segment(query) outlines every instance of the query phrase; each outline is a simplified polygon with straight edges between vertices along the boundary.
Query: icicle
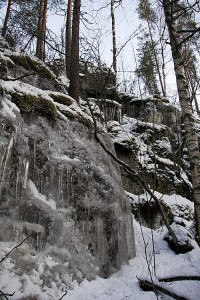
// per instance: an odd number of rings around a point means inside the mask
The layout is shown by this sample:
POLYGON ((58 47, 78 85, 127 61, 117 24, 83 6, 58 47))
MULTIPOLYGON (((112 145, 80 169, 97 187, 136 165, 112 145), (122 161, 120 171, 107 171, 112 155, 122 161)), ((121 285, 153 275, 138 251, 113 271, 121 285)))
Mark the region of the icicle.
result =
POLYGON ((67 186, 66 189, 67 187, 67 201, 70 202, 71 195, 72 191, 71 186, 72 185, 71 182, 71 169, 69 168, 67 168, 67 178, 66 182, 67 186))
POLYGON ((62 202, 63 200, 63 170, 62 169, 58 170, 61 172, 59 172, 58 185, 58 192, 60 199, 58 200, 62 202))
POLYGON ((40 236, 38 232, 37 231, 36 240, 36 248, 38 251, 42 250, 40 248, 40 236))
POLYGON ((1 168, 2 170, 0 180, 0 197, 1 199, 1 194, 2 188, 4 184, 5 175, 8 162, 10 155, 11 150, 13 145, 14 139, 16 133, 14 130, 11 135, 10 140, 5 153, 4 156, 4 161, 2 161, 2 168, 1 168))
POLYGON ((18 195, 19 197, 18 193, 18 189, 19 177, 19 173, 17 169, 16 179, 15 184, 15 199, 17 203, 18 201, 18 195))
POLYGON ((121 125, 121 108, 118 108, 117 111, 117 120, 121 125))
POLYGON ((110 120, 114 120, 115 119, 115 115, 116 111, 115 105, 111 110, 112 113, 111 116, 112 119, 110 120))
POLYGON ((25 167, 25 171, 23 183, 23 188, 26 188, 27 184, 28 175, 29 165, 29 161, 26 161, 25 167))
POLYGON ((34 139, 33 148, 33 169, 37 168, 36 167, 36 142, 34 139))

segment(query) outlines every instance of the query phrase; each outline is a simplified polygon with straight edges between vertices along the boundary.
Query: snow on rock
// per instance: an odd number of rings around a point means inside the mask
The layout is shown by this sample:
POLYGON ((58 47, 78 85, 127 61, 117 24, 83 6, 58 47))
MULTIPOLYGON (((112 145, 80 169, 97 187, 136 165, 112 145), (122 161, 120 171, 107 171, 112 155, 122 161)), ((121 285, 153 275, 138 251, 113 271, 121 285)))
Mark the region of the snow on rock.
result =
MULTIPOLYGON (((74 286, 74 289, 67 294, 63 299, 66 300, 77 300, 81 299, 90 300, 122 300, 126 299, 133 300, 153 300, 162 299, 169 300, 173 298, 158 292, 158 297, 152 292, 145 292, 139 288, 138 278, 149 279, 153 278, 153 281, 158 284, 157 278, 164 278, 172 276, 200 275, 199 258, 200 252, 198 247, 195 243, 194 249, 190 252, 185 254, 176 255, 173 251, 169 249, 168 245, 163 239, 167 229, 164 227, 152 231, 151 229, 145 227, 141 227, 138 222, 134 221, 136 244, 136 258, 130 260, 128 266, 124 266, 116 273, 110 276, 107 280, 97 277, 95 281, 89 282, 86 280, 81 283, 81 285, 74 286)), ((180 282, 166 283, 159 283, 159 285, 163 286, 169 290, 176 292, 177 295, 182 295, 188 299, 193 300, 199 300, 199 281, 178 281, 180 282)))
MULTIPOLYGON (((3 262, 1 273, 13 285, 16 300, 35 298, 39 299, 60 298, 66 290, 70 289, 74 285, 73 280, 79 283, 85 278, 90 280, 99 275, 105 278, 120 268, 122 264, 126 264, 135 254, 133 229, 130 205, 122 187, 119 167, 109 157, 99 145, 95 139, 94 134, 93 121, 87 110, 78 105, 67 93, 36 87, 27 82, 15 81, 6 79, 0 81, 1 103, 0 116, 1 120, 0 141, 0 208, 3 219, 0 232, 2 256, 28 236, 26 242, 3 262), (8 250, 6 243, 10 243, 8 250)), ((98 123, 102 141, 113 151, 113 144, 104 127, 98 123)), ((12 292, 9 285, 0 286, 7 293, 12 292)), ((13 56, 8 50, 6 55, 13 56)))
MULTIPOLYGON (((153 190, 156 190, 165 194, 171 194, 175 193, 180 194, 185 197, 192 198, 191 193, 192 185, 189 179, 189 167, 185 160, 180 158, 179 145, 182 138, 167 125, 153 123, 141 121, 140 118, 132 118, 124 115, 121 124, 112 121, 108 123, 108 131, 114 142, 116 151, 119 158, 130 165, 136 172, 142 173, 145 179, 153 190)), ((143 192, 141 187, 124 173, 124 176, 122 177, 125 190, 135 194, 143 192)))
MULTIPOLYGON (((169 222, 170 223, 174 222, 178 224, 182 224, 184 226, 191 226, 194 215, 194 203, 186 198, 176 194, 170 195, 162 194, 156 191, 152 191, 159 200, 162 205, 165 215, 169 222)), ((126 192, 129 198, 132 207, 132 211, 135 217, 140 220, 141 224, 142 224, 148 227, 159 228, 163 223, 162 216, 161 216, 159 208, 155 202, 147 192, 139 195, 135 195, 131 193, 126 192)))

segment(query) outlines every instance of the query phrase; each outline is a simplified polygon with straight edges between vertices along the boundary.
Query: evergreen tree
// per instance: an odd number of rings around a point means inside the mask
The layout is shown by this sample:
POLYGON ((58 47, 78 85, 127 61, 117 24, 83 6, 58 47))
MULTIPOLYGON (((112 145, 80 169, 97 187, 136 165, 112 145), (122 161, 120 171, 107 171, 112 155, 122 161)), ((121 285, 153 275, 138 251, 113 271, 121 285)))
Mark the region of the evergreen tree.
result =
POLYGON ((10 7, 11 8, 7 7, 7 11, 4 22, 4 25, 2 29, 2 35, 8 37, 6 38, 12 37, 12 38, 17 45, 22 47, 23 48, 24 48, 28 41, 34 40, 34 38, 37 34, 37 30, 38 8, 38 1, 34 0, 33 1, 29 0, 15 0, 10 7))
POLYGON ((138 65, 136 70, 137 76, 141 79, 144 84, 145 91, 150 94, 155 94, 153 93, 159 94, 159 90, 158 85, 156 64, 152 49, 152 44, 147 34, 144 38, 140 38, 140 47, 136 50, 138 50, 138 65))
POLYGON ((142 20, 146 21, 148 29, 149 40, 149 44, 151 44, 151 50, 154 57, 155 67, 156 72, 158 76, 161 89, 163 96, 166 96, 166 90, 164 80, 165 82, 165 76, 162 77, 160 69, 160 66, 158 52, 156 48, 156 44, 154 40, 153 33, 155 30, 155 24, 157 21, 157 16, 154 9, 153 9, 152 5, 149 0, 140 0, 139 3, 137 11, 138 11, 139 17, 142 20))

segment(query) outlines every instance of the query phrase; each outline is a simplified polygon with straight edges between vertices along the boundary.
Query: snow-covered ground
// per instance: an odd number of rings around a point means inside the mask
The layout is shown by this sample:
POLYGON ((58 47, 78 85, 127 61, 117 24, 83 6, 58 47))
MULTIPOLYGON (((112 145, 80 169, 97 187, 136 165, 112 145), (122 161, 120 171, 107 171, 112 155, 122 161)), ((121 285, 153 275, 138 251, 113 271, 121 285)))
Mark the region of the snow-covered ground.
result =
MULTIPOLYGON (((151 278, 150 275, 155 279, 155 271, 158 278, 173 276, 196 275, 200 275, 200 249, 193 241, 194 249, 188 253, 176 255, 169 247, 163 238, 166 233, 166 227, 161 227, 157 230, 152 230, 142 226, 133 219, 135 234, 137 255, 134 259, 130 260, 129 265, 125 265, 116 273, 107 279, 97 277, 96 280, 90 282, 85 279, 79 286, 77 282, 72 281, 67 274, 62 280, 55 275, 54 282, 52 281, 51 286, 42 287, 42 276, 43 272, 47 272, 46 265, 50 268, 55 268, 56 264, 50 256, 46 255, 37 259, 37 269, 33 270, 27 275, 14 272, 12 258, 8 258, 1 264, 0 277, 0 290, 8 293, 16 291, 14 295, 7 298, 15 300, 19 299, 23 296, 27 300, 29 296, 37 295, 38 300, 62 299, 65 300, 123 300, 127 299, 132 300, 154 300, 159 299, 168 300, 173 299, 159 292, 158 297, 152 292, 145 292, 140 289, 137 278, 151 278), (65 296, 65 286, 64 282, 65 278, 68 283, 71 281, 71 288, 65 296), (153 242, 154 244, 154 252, 153 249, 153 242)), ((200 285, 198 281, 180 281, 176 283, 163 283, 163 286, 172 291, 173 291, 189 300, 200 300, 200 285)), ((5 250, 1 254, 2 257, 9 248, 7 243, 1 243, 0 248, 5 250)), ((27 254, 27 260, 35 260, 34 255, 27 254)), ((22 245, 22 253, 26 247, 22 245)))
MULTIPOLYGON (((67 300, 126 300, 156 300, 157 298, 153 292, 145 292, 140 289, 137 278, 146 278, 149 273, 148 268, 148 264, 153 277, 154 272, 154 261, 155 263, 155 269, 157 277, 162 277, 192 275, 200 275, 200 250, 197 245, 190 253, 176 255, 173 251, 169 249, 168 244, 162 239, 167 230, 163 227, 156 231, 143 227, 141 228, 138 222, 134 221, 137 256, 129 262, 129 266, 123 266, 120 271, 119 271, 107 279, 97 278, 95 281, 89 282, 85 280, 80 286, 76 286, 73 291, 69 291, 67 295, 62 299, 67 300), (152 245, 152 233, 153 235, 155 251, 155 255, 153 255, 152 245), (145 247, 146 249, 146 255, 145 255, 145 247)), ((190 300, 200 300, 200 283, 197 281, 181 281, 178 283, 165 283, 165 287, 190 300)), ((158 299, 171 299, 173 298, 160 293, 158 299)))

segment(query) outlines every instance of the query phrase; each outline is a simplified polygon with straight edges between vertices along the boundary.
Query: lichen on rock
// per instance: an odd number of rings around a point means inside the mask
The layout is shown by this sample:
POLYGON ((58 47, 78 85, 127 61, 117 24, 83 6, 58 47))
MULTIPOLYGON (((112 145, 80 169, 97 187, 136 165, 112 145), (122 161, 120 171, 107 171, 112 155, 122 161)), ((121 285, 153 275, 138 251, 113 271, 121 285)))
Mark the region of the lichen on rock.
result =
POLYGON ((18 106, 21 112, 35 112, 41 115, 54 119, 56 119, 58 115, 56 107, 52 102, 46 99, 41 96, 35 96, 30 94, 26 94, 12 93, 11 96, 12 101, 18 106))

